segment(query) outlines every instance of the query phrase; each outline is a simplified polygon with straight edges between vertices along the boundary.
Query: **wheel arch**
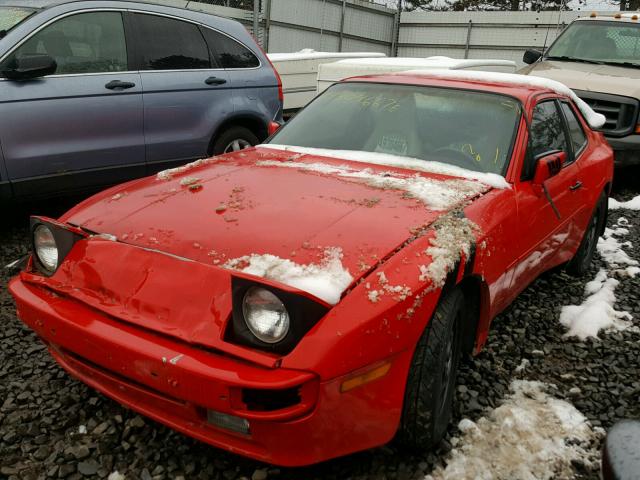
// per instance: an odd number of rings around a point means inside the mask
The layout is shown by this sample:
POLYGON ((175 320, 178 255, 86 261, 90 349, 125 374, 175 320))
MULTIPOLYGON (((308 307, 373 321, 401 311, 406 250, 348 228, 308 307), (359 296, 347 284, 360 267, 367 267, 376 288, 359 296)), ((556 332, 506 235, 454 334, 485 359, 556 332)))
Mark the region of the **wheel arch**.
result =
POLYGON ((230 117, 220 124, 217 127, 211 136, 207 149, 207 153, 210 157, 213 153, 213 147, 218 136, 227 129, 237 126, 247 128, 257 136, 260 141, 265 140, 268 136, 268 126, 266 122, 257 115, 245 114, 230 117))
POLYGON ((489 315, 489 306, 490 302, 489 289, 485 280, 480 275, 468 275, 458 283, 457 288, 461 289, 467 306, 463 332, 462 331, 463 352, 469 354, 474 354, 478 353, 487 337, 490 320, 489 315))

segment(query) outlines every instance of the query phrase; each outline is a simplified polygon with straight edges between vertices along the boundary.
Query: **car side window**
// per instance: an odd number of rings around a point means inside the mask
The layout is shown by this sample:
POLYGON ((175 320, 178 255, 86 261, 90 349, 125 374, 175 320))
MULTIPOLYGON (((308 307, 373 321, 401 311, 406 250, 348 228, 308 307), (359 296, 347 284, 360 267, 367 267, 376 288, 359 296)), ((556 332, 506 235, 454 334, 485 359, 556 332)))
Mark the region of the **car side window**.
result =
POLYGON ((127 50, 122 16, 121 12, 89 12, 69 16, 55 22, 36 33, 7 58, 7 62, 12 62, 15 57, 26 57, 31 55, 44 54, 51 56, 57 63, 56 74, 71 74, 119 72, 128 70, 127 50))
POLYGON ((205 69, 211 67, 209 52, 204 39, 197 25, 187 22, 161 16, 144 14, 134 14, 135 28, 138 40, 137 45, 139 70, 174 70, 205 69))
POLYGON ((541 102, 534 107, 530 130, 530 143, 531 155, 535 159, 554 151, 563 151, 569 153, 563 120, 557 108, 555 100, 541 102))
POLYGON ((574 155, 576 158, 586 145, 587 139, 583 129, 574 111, 569 104, 562 102, 561 107, 567 123, 570 138, 573 148, 574 155))
POLYGON ((203 28, 203 32, 208 43, 215 55, 218 64, 224 68, 254 68, 260 65, 258 58, 248 49, 237 41, 225 35, 208 28, 203 28))

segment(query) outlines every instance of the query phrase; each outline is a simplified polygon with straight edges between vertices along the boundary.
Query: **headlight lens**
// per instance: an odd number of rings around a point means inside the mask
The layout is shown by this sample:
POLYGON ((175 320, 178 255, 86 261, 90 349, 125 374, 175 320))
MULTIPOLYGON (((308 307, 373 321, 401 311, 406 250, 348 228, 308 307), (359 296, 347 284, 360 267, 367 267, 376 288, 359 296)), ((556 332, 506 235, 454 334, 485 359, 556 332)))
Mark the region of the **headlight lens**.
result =
POLYGON ((266 343, 272 344, 281 341, 287 335, 290 325, 290 320, 289 315, 282 301, 273 293, 266 289, 258 287, 251 287, 245 293, 242 306, 243 314, 246 324, 250 331, 260 340, 266 343))
POLYGON ((34 247, 37 258, 42 266, 47 270, 51 272, 55 271, 58 265, 58 247, 52 232, 50 228, 41 224, 36 227, 34 231, 34 247))

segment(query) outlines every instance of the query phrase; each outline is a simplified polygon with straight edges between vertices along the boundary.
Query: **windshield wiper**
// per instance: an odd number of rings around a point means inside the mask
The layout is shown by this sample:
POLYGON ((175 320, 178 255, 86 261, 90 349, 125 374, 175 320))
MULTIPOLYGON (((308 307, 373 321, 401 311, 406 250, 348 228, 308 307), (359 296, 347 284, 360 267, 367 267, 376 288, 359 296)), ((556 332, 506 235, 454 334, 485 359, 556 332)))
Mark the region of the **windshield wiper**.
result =
POLYGON ((558 60, 563 61, 576 62, 592 64, 596 64, 600 65, 605 64, 605 62, 593 60, 564 56, 548 56, 544 58, 547 60, 558 60))
POLYGON ((608 61, 604 61, 603 64, 614 66, 630 67, 635 68, 640 68, 640 63, 628 62, 629 61, 620 62, 608 61))

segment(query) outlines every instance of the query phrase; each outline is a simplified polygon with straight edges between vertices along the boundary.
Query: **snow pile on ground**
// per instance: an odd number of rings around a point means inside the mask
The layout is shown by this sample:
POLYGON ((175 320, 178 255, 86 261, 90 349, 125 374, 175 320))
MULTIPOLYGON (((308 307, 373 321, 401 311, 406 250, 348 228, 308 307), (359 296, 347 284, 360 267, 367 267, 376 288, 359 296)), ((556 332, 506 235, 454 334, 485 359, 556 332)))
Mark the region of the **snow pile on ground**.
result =
POLYGON ((597 337, 600 330, 625 330, 632 326, 630 313, 615 310, 613 306, 616 300, 615 289, 620 282, 613 278, 609 278, 606 270, 601 269, 594 280, 590 281, 585 287, 586 299, 581 305, 571 305, 562 307, 560 318, 560 323, 568 328, 567 336, 574 336, 584 340, 589 337, 597 337))
POLYGON ((297 52, 287 53, 271 53, 267 54, 270 61, 274 62, 321 59, 343 58, 358 57, 385 57, 385 53, 373 52, 320 52, 310 48, 306 48, 297 52))
POLYGON ((636 210, 640 210, 640 195, 639 195, 630 200, 625 202, 621 202, 613 198, 609 198, 608 208, 611 210, 623 209, 636 210))
POLYGON ((594 429, 583 415, 569 403, 550 396, 544 391, 552 387, 544 383, 520 380, 514 380, 511 385, 512 394, 508 396, 502 405, 475 423, 465 418, 458 424, 463 436, 451 440, 454 447, 446 461, 446 467, 439 467, 424 480, 532 480, 569 479, 575 476, 571 461, 580 461, 593 467, 599 462, 600 452, 597 444, 604 433, 600 428, 594 429))
POLYGON ((495 188, 505 189, 510 187, 504 177, 493 173, 479 172, 440 162, 375 152, 348 150, 335 150, 272 144, 262 144, 256 148, 268 148, 294 152, 298 153, 373 164, 407 169, 442 175, 457 177, 471 180, 475 180, 495 188))
POLYGON ((430 280, 434 287, 439 288, 443 286, 446 280, 448 273, 452 271, 456 264, 461 258, 462 253, 469 259, 471 246, 475 241, 474 231, 478 229, 477 225, 466 218, 459 216, 454 213, 442 217, 433 224, 435 235, 430 241, 431 246, 424 251, 433 260, 427 265, 420 265, 420 281, 430 280))
POLYGON ((481 183, 468 180, 437 180, 423 177, 417 174, 410 176, 404 176, 391 172, 375 172, 371 169, 358 170, 345 166, 335 166, 322 163, 309 163, 290 161, 276 161, 267 160, 255 162, 257 166, 278 167, 291 168, 365 181, 370 186, 382 189, 400 190, 412 197, 422 201, 427 207, 437 210, 446 210, 464 201, 475 197, 487 191, 489 187, 481 183))
POLYGON ((640 272, 637 261, 633 259, 623 250, 623 246, 631 246, 630 242, 621 242, 615 237, 629 234, 628 222, 624 217, 620 217, 612 229, 607 228, 603 236, 598 239, 597 249, 600 255, 607 265, 608 269, 601 269, 593 280, 587 283, 585 287, 586 298, 581 305, 570 305, 562 307, 559 322, 568 329, 567 336, 574 336, 584 340, 589 337, 597 338, 599 331, 624 330, 633 328, 632 315, 628 312, 615 310, 614 305, 616 301, 615 290, 619 284, 619 280, 609 277, 610 273, 629 276, 634 276, 640 272))
POLYGON ((342 264, 342 249, 337 247, 325 249, 322 261, 318 264, 301 265, 271 254, 253 254, 230 260, 225 263, 223 267, 275 281, 303 290, 333 305, 338 303, 342 293, 352 282, 353 278, 347 269, 342 264))
POLYGON ((460 70, 453 71, 449 70, 412 70, 403 73, 426 75, 430 77, 457 80, 475 81, 487 83, 494 83, 548 89, 571 98, 582 113, 589 124, 593 128, 599 128, 603 126, 606 120, 605 116, 594 111, 569 88, 565 85, 557 81, 532 75, 523 75, 512 73, 460 70))

